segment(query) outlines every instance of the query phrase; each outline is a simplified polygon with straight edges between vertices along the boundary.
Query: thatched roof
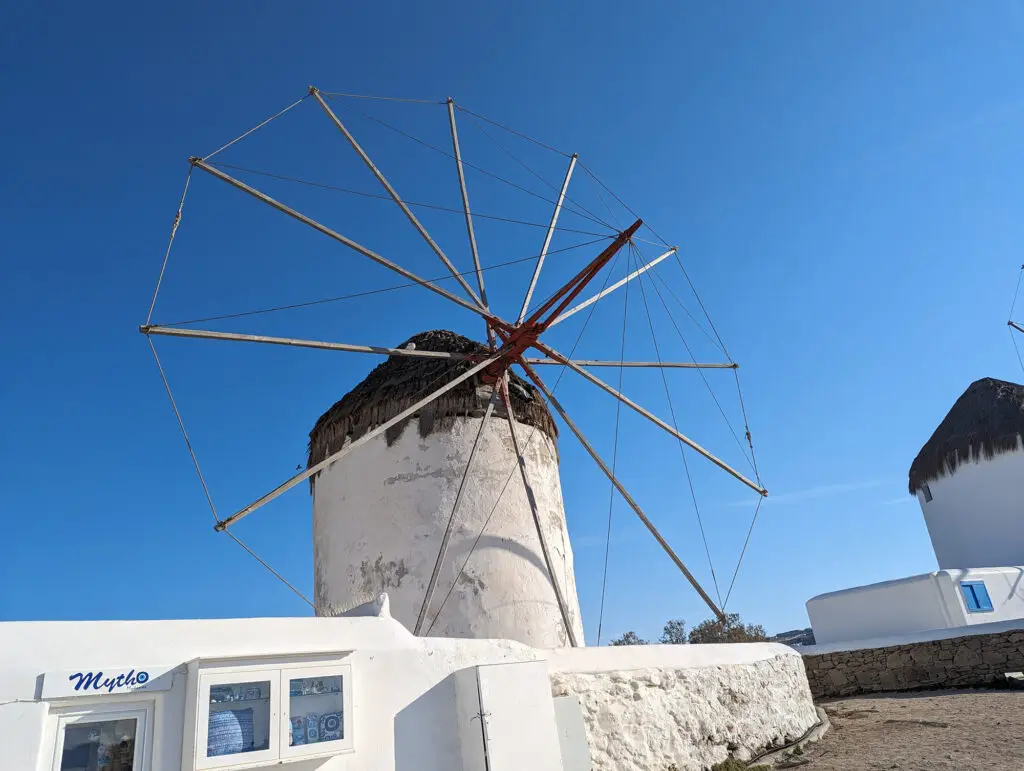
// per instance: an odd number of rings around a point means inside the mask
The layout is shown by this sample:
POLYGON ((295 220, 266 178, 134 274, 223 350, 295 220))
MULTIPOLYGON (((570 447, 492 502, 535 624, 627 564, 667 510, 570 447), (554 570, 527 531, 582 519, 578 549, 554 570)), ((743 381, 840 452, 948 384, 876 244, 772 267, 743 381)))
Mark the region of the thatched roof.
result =
MULTIPOLYGON (((372 370, 368 376, 319 418, 309 435, 307 469, 343 447, 347 438, 355 439, 385 422, 473 366, 471 361, 400 356, 393 355, 372 370)), ((417 417, 420 436, 426 436, 436 430, 450 427, 457 417, 483 417, 490 395, 490 389, 482 385, 477 376, 461 383, 409 418, 417 417)), ((515 417, 518 422, 540 428, 553 439, 557 439, 557 429, 545 403, 533 385, 512 372, 509 390, 515 417)), ((417 350, 442 351, 464 354, 488 354, 486 346, 450 331, 436 330, 417 334, 397 347, 403 348, 412 343, 417 350)), ((407 424, 408 419, 384 432, 389 446, 399 438, 407 424)), ((504 415, 504 408, 495 410, 495 414, 504 415)))
POLYGON ((985 378, 975 382, 961 395, 912 463, 909 474, 909 490, 914 495, 925 483, 954 472, 960 464, 1016 450, 1024 433, 1024 386, 991 378, 985 378))

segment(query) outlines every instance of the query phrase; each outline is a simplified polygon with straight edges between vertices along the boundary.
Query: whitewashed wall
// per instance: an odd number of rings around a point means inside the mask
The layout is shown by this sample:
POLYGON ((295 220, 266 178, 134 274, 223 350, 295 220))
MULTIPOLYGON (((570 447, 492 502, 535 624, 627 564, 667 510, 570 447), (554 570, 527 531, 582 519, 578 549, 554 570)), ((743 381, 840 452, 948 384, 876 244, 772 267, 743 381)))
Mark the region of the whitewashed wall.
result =
MULTIPOLYGON (((335 615, 387 591, 393 617, 413 630, 479 424, 479 417, 456 420, 452 428, 420 437, 415 418, 390 448, 382 435, 327 469, 317 478, 314 489, 314 541, 315 599, 318 615, 335 615)), ((483 434, 460 505, 458 519, 426 619, 433 620, 451 586, 456 585, 429 634, 433 636, 511 639, 536 647, 551 648, 569 644, 545 567, 525 490, 518 471, 507 420, 491 419, 483 434), (459 571, 489 516, 490 520, 461 577, 459 571)), ((577 640, 582 644, 583 633, 554 445, 544 432, 517 423, 518 434, 558 580, 566 598, 577 640)))
POLYGON ((845 640, 852 640, 944 628, 955 625, 944 600, 934 572, 896 580, 867 585, 819 595, 807 601, 806 607, 817 644, 845 640))
POLYGON ((956 604, 965 625, 978 625, 1024 618, 1024 569, 1017 567, 940 571, 947 577, 942 589, 949 599, 947 604, 956 604), (993 606, 992 612, 968 612, 958 585, 960 581, 980 581, 984 582, 993 606))
POLYGON ((806 605, 817 645, 906 635, 1024 618, 1024 570, 1016 567, 961 570, 942 570, 916 576, 828 593, 811 598, 806 605), (992 602, 993 610, 988 612, 969 612, 960 589, 960 581, 983 581, 992 602))
POLYGON ((944 569, 1024 565, 1024 528, 1021 524, 1024 513, 1024 451, 1019 450, 979 461, 963 463, 953 474, 928 482, 933 500, 925 502, 923 492, 917 493, 939 566, 944 569))
POLYGON ((22 771, 48 771, 53 755, 53 717, 45 712, 62 704, 39 701, 40 674, 84 668, 167 664, 180 668, 171 691, 70 700, 75 704, 148 699, 155 700, 152 771, 180 771, 186 692, 185 664, 192 659, 295 655, 351 651, 355 754, 288 764, 295 771, 485 771, 481 764, 467 763, 466 742, 480 739, 481 729, 474 705, 459 707, 457 675, 479 666, 484 717, 495 722, 494 761, 516 761, 523 768, 558 771, 562 763, 550 755, 558 745, 552 725, 551 691, 577 694, 585 707, 597 768, 635 768, 629 765, 609 766, 605 758, 627 758, 638 752, 637 730, 652 738, 649 757, 677 758, 680 770, 694 767, 688 757, 724 757, 730 743, 741 749, 807 729, 814 721, 807 684, 791 649, 771 644, 708 646, 663 646, 537 651, 510 641, 415 638, 391 618, 252 619, 176 621, 0 623, 0 739, 3 743, 0 768, 22 771), (513 688, 492 665, 511 666, 546 660, 550 678, 517 677, 513 688), (692 739, 701 745, 692 752, 685 746, 692 739))
POLYGON ((731 644, 697 646, 651 646, 592 648, 551 652, 548 663, 554 696, 575 695, 581 702, 594 771, 647 771, 674 767, 680 771, 702 771, 732 755, 744 760, 768 746, 776 746, 797 739, 818 722, 800 654, 780 644, 731 644))
MULTIPOLYGON (((537 660, 543 654, 510 641, 456 640, 413 638, 398 622, 383 618, 185 620, 181 621, 0 623, 0 702, 23 700, 14 712, 0 714, 0 740, 6 741, 9 728, 37 708, 37 677, 44 672, 124 665, 183 664, 194 658, 246 657, 356 650, 351 657, 355 684, 353 707, 355 754, 288 765, 295 771, 450 771, 461 768, 460 727, 457 722, 452 672, 475 665, 537 660)), ((89 697, 88 701, 156 699, 155 754, 151 771, 180 771, 186 678, 183 667, 171 691, 103 698, 89 697)), ((47 746, 37 767, 28 756, 13 758, 5 751, 0 754, 0 768, 22 771, 48 771, 54 747, 47 746)), ((524 726, 528 729, 530 716, 523 715, 524 726)), ((80 697, 65 703, 85 703, 80 697)))

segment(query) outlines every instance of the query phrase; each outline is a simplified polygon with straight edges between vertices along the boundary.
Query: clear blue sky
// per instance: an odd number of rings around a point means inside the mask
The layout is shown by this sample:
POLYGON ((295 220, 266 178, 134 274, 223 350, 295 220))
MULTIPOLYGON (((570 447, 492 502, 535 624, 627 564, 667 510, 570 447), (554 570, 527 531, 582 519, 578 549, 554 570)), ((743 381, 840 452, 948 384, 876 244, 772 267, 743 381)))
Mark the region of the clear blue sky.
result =
MULTIPOLYGON (((442 99, 447 96, 580 157, 680 252, 740 370, 762 475, 769 490, 729 607, 775 631, 806 625, 804 601, 818 592, 935 569, 917 503, 905 493, 910 460, 963 389, 979 377, 1021 378, 1004 326, 1024 243, 1020 182, 1024 150, 1024 9, 1010 0, 977 6, 955 2, 777 3, 519 4, 175 4, 159 11, 134 4, 6 4, 0 35, 2 174, 0 178, 0 363, 1 620, 306 615, 308 608, 225 537, 216 533, 144 339, 139 335, 190 156, 207 153, 317 85, 326 90, 442 99)), ((222 516, 250 501, 304 463, 305 437, 316 417, 372 367, 375 358, 160 339, 157 343, 222 516)), ((165 322, 389 286, 393 277, 210 179, 196 177, 154 321, 165 322)), ((480 334, 472 316, 412 289, 315 309, 208 324, 215 328, 391 345, 430 325, 480 334)), ((705 619, 700 601, 620 501, 615 509, 604 638, 631 629, 655 637, 666 618, 705 619)), ((349 149, 308 99, 294 112, 218 157, 229 163, 377 192, 349 149)), ((623 478, 703 581, 712 584, 676 448, 639 420, 623 416, 619 460, 623 478)), ((561 441, 563 483, 588 638, 595 642, 608 505, 608 485, 565 431, 561 441)), ((378 201, 337 196, 252 177, 255 182, 427 276, 440 275, 439 264, 400 217, 378 201)), ((239 525, 238 534, 305 592, 312 593, 310 499, 301 487, 239 525)), ((406 197, 458 206, 451 165, 339 104, 406 197)), ((728 584, 756 498, 693 457, 690 466, 719 582, 728 584)), ((681 427, 733 462, 744 463, 696 374, 669 376, 681 427)), ((559 392, 603 453, 611 455, 615 403, 567 375, 559 392)), ((550 206, 476 175, 469 179, 477 210, 533 221, 545 221, 550 206)), ((543 231, 491 222, 479 224, 484 263, 493 264, 535 253, 543 231)), ((443 107, 361 103, 354 106, 439 144, 447 140, 443 107)), ((579 349, 585 356, 617 357, 624 297, 603 305, 579 349)), ((546 193, 464 119, 465 141, 475 160, 546 193)), ((422 217, 463 269, 471 264, 458 217, 430 211, 422 217)), ((489 272, 495 303, 511 316, 529 271, 521 266, 489 272)), ((627 373, 624 388, 667 418, 662 383, 642 373, 627 373)), ((636 289, 627 316, 631 358, 653 355, 636 289)), ((503 135, 548 181, 559 182, 565 160, 503 135)), ((552 257, 548 291, 598 247, 552 257)), ((731 419, 739 417, 730 374, 708 373, 731 419)), ((665 317, 656 318, 666 357, 682 357, 665 317)), ((578 200, 600 214, 594 186, 579 172, 578 200)), ((582 324, 566 322, 555 341, 568 349, 582 324)), ((666 262, 663 276, 679 288, 683 277, 666 262)), ((588 238, 559 232, 553 248, 588 238)), ((691 327, 698 355, 714 353, 691 327)), ((586 230, 593 223, 567 217, 562 224, 586 230)))

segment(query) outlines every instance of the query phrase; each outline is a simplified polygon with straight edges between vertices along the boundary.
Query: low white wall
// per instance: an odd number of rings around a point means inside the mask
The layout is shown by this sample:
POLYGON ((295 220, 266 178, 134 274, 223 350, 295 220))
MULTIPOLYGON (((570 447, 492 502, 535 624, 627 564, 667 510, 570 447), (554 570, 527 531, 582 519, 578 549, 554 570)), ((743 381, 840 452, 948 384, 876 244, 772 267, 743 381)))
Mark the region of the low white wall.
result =
POLYGON ((800 655, 787 646, 771 643, 686 646, 628 646, 557 651, 549 655, 553 696, 573 695, 581 701, 594 771, 647 771, 674 767, 681 771, 701 771, 733 755, 745 760, 762 749, 797 739, 818 721, 800 655))
POLYGON ((1024 564, 1024 528, 1020 528, 1021 502, 1024 498, 1024 451, 1019 450, 978 461, 968 461, 960 465, 954 473, 928 482, 932 500, 925 503, 923 492, 917 494, 940 569, 950 569, 1024 564))
MULTIPOLYGON (((0 768, 48 771, 53 757, 53 711, 63 706, 154 701, 152 771, 180 771, 187 684, 186 663, 197 658, 240 658, 352 652, 354 753, 288 765, 292 771, 455 771, 466 768, 466 742, 478 737, 480 715, 458 702, 458 674, 478 667, 480 708, 493 728, 491 769, 507 769, 524 755, 520 740, 547 735, 555 746, 551 694, 574 693, 582 703, 595 769, 661 769, 673 761, 681 771, 724 759, 731 746, 741 755, 801 734, 816 720, 799 655, 782 645, 664 646, 536 650, 511 641, 417 638, 388 617, 157 621, 0 623, 0 768), (170 691, 46 701, 39 699, 42 673, 104 668, 159 665, 176 668, 170 691), (504 665, 544 661, 550 680, 501 671, 504 665), (517 678, 516 688, 507 686, 507 677, 517 678)), ((557 771, 558 762, 530 765, 538 771, 557 771)))
POLYGON ((819 595, 807 601, 806 606, 816 641, 820 643, 875 637, 948 627, 957 623, 950 615, 944 596, 938 585, 935 572, 896 580, 867 585, 819 595))
POLYGON ((813 656, 822 654, 897 646, 970 636, 1024 630, 1024 618, 958 627, 853 640, 847 640, 830 643, 801 646, 798 653, 803 656, 813 656))
POLYGON ((823 594, 810 599, 805 604, 818 645, 899 636, 1024 618, 1024 569, 1017 567, 940 570, 940 571, 823 594), (993 605, 993 611, 969 612, 960 589, 961 581, 983 581, 993 605))

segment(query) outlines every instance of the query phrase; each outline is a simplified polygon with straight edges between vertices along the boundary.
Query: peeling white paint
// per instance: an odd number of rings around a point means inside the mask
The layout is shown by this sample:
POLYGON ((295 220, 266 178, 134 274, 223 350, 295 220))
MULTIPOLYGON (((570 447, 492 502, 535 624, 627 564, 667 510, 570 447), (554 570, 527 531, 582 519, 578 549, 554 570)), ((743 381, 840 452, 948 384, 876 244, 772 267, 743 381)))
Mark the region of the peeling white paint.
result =
MULTIPOLYGON (((481 418, 459 418, 451 427, 420 438, 415 419, 389 447, 382 435, 320 473, 314 487, 314 531, 315 601, 318 616, 336 615, 388 592, 393 617, 413 629, 481 418)), ((461 500, 455 527, 427 617, 427 626, 441 610, 429 636, 513 639, 538 648, 555 648, 568 644, 517 465, 507 421, 492 418, 485 429, 461 500), (484 529, 462 575, 458 572, 484 529)), ((583 634, 554 443, 544 432, 518 422, 517 431, 557 577, 567 601, 577 640, 582 644, 583 634)))

